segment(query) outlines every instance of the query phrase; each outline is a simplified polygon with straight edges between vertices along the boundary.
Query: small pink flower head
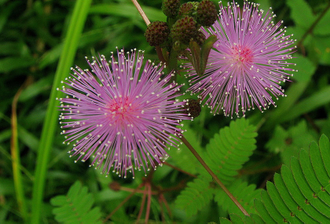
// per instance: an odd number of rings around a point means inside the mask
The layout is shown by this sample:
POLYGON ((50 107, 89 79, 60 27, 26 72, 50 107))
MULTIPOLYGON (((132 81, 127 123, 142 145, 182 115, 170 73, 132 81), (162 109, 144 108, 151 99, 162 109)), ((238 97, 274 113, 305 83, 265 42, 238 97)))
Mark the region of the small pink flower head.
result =
POLYGON ((237 3, 233 2, 224 7, 220 1, 220 13, 217 21, 208 29, 202 28, 202 30, 207 37, 211 35, 216 35, 218 39, 214 44, 209 56, 205 74, 201 77, 197 75, 190 64, 187 64, 188 73, 188 77, 191 77, 189 90, 194 93, 201 93, 199 97, 209 106, 214 114, 218 114, 222 110, 225 116, 229 116, 233 117, 233 114, 245 116, 245 112, 256 107, 261 111, 266 109, 272 104, 276 107, 272 94, 277 100, 279 96, 285 96, 280 84, 288 80, 294 70, 288 67, 292 63, 288 63, 287 60, 292 59, 291 55, 295 46, 292 46, 295 40, 291 40, 291 35, 285 35, 285 28, 278 29, 283 21, 274 24, 272 20, 275 15, 270 11, 265 13, 258 9, 258 4, 246 2, 245 0, 242 9, 237 3))
POLYGON ((111 169, 119 175, 126 177, 127 171, 132 172, 134 178, 134 169, 147 171, 149 162, 154 169, 169 157, 165 150, 170 145, 178 146, 178 137, 183 131, 176 126, 183 120, 190 119, 185 113, 184 102, 179 102, 174 98, 180 95, 180 86, 175 83, 170 83, 171 74, 161 80, 163 65, 155 65, 149 61, 145 62, 143 53, 134 51, 126 53, 122 50, 117 52, 118 60, 112 53, 111 62, 101 55, 99 60, 87 61, 92 70, 72 69, 73 73, 66 81, 61 91, 67 94, 66 98, 61 98, 61 111, 60 120, 67 143, 73 143, 73 148, 69 153, 84 162, 89 158, 93 158, 92 166, 101 167, 104 162, 102 173, 108 174, 111 169))

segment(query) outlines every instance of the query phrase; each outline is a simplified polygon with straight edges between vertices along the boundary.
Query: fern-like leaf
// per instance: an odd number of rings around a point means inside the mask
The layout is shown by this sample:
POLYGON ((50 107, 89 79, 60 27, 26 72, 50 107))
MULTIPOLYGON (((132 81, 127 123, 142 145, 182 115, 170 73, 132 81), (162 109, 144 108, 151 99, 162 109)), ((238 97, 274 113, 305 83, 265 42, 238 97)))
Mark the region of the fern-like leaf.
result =
MULTIPOLYGON (((254 200, 258 198, 260 199, 261 197, 261 193, 262 189, 254 189, 257 187, 254 185, 248 185, 248 183, 247 182, 243 182, 239 179, 238 179, 229 186, 228 189, 249 214, 256 213, 254 205, 254 200)), ((245 216, 228 196, 225 192, 219 189, 215 192, 215 201, 219 204, 217 205, 221 206, 224 211, 228 211, 228 213, 231 213, 236 214, 242 217, 244 217, 245 216)))
POLYGON ((211 184, 211 178, 206 179, 204 178, 199 177, 195 179, 194 180, 194 181, 188 183, 187 186, 181 193, 177 198, 175 202, 177 208, 185 210, 188 217, 195 215, 197 212, 210 202, 213 196, 214 190, 213 186, 211 184))
POLYGON ((220 133, 215 135, 213 139, 212 138, 206 148, 207 153, 204 157, 205 161, 222 182, 222 183, 226 185, 230 185, 235 179, 238 173, 238 170, 242 168, 243 164, 247 161, 257 146, 255 145, 256 141, 255 138, 257 135, 255 126, 249 125, 248 120, 244 119, 240 119, 231 122, 229 127, 226 127, 220 130, 220 133))
MULTIPOLYGON (((224 184, 230 186, 235 179, 238 173, 238 171, 248 159, 256 147, 255 145, 257 133, 255 131, 255 127, 249 124, 247 120, 242 119, 231 122, 229 127, 226 127, 220 130, 219 134, 215 135, 206 148, 206 152, 203 156, 203 158, 208 165, 224 184)), ((235 212, 239 210, 236 207, 224 193, 220 188, 214 187, 211 185, 212 180, 209 174, 204 169, 198 168, 200 176, 193 181, 189 183, 185 190, 183 190, 176 200, 176 205, 177 207, 185 210, 188 216, 194 215, 212 199, 214 193, 217 195, 217 200, 219 205, 223 204, 223 199, 228 199, 224 204, 229 212, 235 212)), ((238 190, 237 194, 244 203, 246 203, 246 207, 251 207, 251 196, 257 195, 259 191, 254 191, 255 186, 249 186, 245 185, 239 185, 239 189, 234 187, 233 189, 238 190), (244 192, 247 194, 239 194, 244 192)))
POLYGON ((251 216, 246 216, 242 217, 236 214, 230 214, 230 220, 227 219, 223 217, 220 218, 220 224, 263 224, 265 223, 259 216, 255 214, 251 214, 251 216))
POLYGON ((53 213, 57 222, 68 224, 85 224, 96 223, 94 224, 103 223, 100 221, 101 215, 100 210, 97 206, 91 210, 94 202, 92 195, 88 192, 87 187, 83 187, 79 181, 76 181, 70 188, 66 196, 62 195, 57 196, 51 199, 51 204, 58 207, 53 209, 53 213))
POLYGON ((281 169, 281 174, 275 174, 274 179, 274 184, 270 182, 267 183, 267 191, 262 191, 262 200, 255 200, 255 206, 262 219, 267 223, 329 223, 330 217, 330 152, 329 139, 323 134, 319 141, 319 145, 315 142, 311 143, 309 151, 303 150, 300 153, 299 160, 293 156, 291 163, 291 169, 284 164, 281 169))

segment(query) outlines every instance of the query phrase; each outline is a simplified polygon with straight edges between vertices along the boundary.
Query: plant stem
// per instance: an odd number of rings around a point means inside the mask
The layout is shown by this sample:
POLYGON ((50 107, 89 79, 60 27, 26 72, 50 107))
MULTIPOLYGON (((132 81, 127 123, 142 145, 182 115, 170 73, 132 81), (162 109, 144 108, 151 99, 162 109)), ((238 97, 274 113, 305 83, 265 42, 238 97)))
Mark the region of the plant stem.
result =
POLYGON ((124 205, 137 191, 144 186, 144 183, 141 184, 130 194, 122 201, 121 202, 103 221, 103 223, 106 223, 116 211, 124 205))
POLYGON ((132 0, 133 3, 137 9, 143 19, 147 26, 150 24, 150 21, 143 10, 140 5, 137 1, 138 0, 132 0))
POLYGON ((181 140, 188 148, 201 164, 212 177, 215 181, 228 196, 242 212, 244 215, 249 216, 249 215, 247 212, 237 200, 229 191, 225 186, 213 172, 207 165, 204 161, 196 151, 191 145, 185 138, 182 134, 181 139, 181 140))
POLYGON ((170 164, 166 162, 163 163, 163 164, 168 166, 176 170, 178 170, 178 171, 183 173, 189 176, 196 178, 197 176, 181 169, 170 164))
POLYGON ((40 218, 44 191, 49 158, 51 151, 58 120, 59 110, 58 110, 56 98, 60 98, 63 94, 56 89, 61 85, 61 81, 69 75, 69 69, 72 65, 78 45, 79 41, 85 22, 91 2, 91 0, 77 0, 73 12, 72 16, 64 42, 64 45, 56 72, 49 100, 46 116, 43 127, 40 141, 38 149, 38 154, 35 172, 35 179, 33 187, 32 210, 31 223, 36 224, 40 223, 40 218))

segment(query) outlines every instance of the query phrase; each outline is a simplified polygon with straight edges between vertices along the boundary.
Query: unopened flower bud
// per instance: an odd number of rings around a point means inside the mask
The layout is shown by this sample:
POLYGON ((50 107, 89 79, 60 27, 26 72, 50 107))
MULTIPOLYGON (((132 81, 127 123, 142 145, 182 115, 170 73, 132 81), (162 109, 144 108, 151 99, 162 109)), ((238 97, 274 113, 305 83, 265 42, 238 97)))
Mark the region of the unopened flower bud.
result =
POLYGON ((156 21, 149 24, 146 30, 145 35, 147 42, 152 46, 158 46, 165 42, 167 40, 170 33, 169 27, 168 26, 166 22, 156 21))
POLYGON ((189 43, 191 39, 196 37, 198 32, 196 25, 196 21, 191 17, 189 16, 185 16, 182 18, 177 20, 173 26, 171 30, 171 34, 170 34, 174 42, 177 41, 179 41, 184 44, 189 44, 189 43))
POLYGON ((175 18, 178 12, 180 5, 180 0, 163 0, 162 9, 163 13, 168 17, 173 18, 175 18))
POLYGON ((188 115, 189 116, 194 118, 198 117, 201 111, 201 107, 199 101, 194 99, 188 99, 186 105, 184 107, 186 108, 188 115))
POLYGON ((215 6, 214 3, 209 0, 203 0, 198 6, 197 10, 197 14, 198 22, 203 26, 208 26, 206 27, 213 25, 213 24, 216 20, 218 18, 218 14, 215 6))

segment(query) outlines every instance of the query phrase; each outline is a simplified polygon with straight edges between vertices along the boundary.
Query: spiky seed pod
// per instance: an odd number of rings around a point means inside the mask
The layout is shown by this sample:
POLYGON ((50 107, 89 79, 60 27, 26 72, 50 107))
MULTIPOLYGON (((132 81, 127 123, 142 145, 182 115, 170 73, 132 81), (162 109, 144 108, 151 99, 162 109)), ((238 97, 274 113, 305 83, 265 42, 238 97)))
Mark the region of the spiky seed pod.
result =
POLYGON ((168 26, 166 22, 156 21, 149 24, 145 32, 145 36, 148 43, 152 46, 158 46, 165 42, 167 40, 170 33, 169 27, 168 26))
POLYGON ((185 106, 184 107, 187 111, 188 116, 191 117, 195 118, 198 117, 201 111, 201 107, 199 101, 194 99, 188 99, 185 106))
POLYGON ((189 43, 192 38, 196 38, 198 31, 196 25, 197 25, 195 20, 190 16, 185 16, 182 18, 177 20, 173 26, 171 30, 170 36, 171 36, 174 42, 177 41, 179 41, 184 44, 189 44, 189 43))
POLYGON ((209 0, 204 0, 198 5, 197 12, 197 18, 199 23, 203 26, 211 26, 215 22, 218 17, 218 14, 215 6, 214 3, 209 0))
POLYGON ((183 4, 182 4, 179 9, 178 16, 181 17, 186 16, 184 15, 193 16, 194 12, 198 11, 197 10, 197 8, 199 4, 199 2, 188 2, 183 4))
POLYGON ((163 0, 162 9, 163 13, 168 17, 173 18, 175 18, 178 12, 180 5, 180 0, 163 0))

